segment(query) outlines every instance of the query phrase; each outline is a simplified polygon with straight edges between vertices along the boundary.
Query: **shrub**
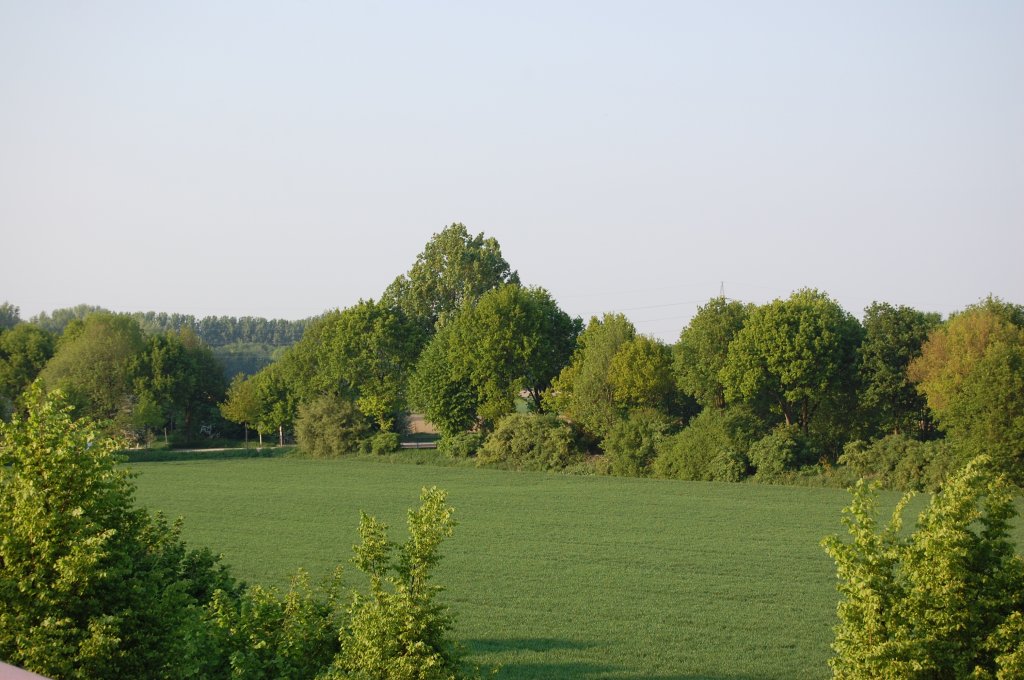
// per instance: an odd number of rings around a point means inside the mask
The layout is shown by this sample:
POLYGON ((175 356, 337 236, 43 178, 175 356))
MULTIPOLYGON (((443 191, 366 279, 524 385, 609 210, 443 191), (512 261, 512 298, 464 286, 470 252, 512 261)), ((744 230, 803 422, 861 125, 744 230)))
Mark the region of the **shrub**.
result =
POLYGON ((359 450, 360 442, 369 431, 369 423, 352 401, 331 395, 325 395, 299 405, 298 414, 295 427, 297 443, 302 451, 307 455, 319 458, 335 457, 349 453, 354 453, 359 450))
POLYGON ((658 448, 658 453, 652 467, 657 476, 670 478, 709 481, 734 476, 738 462, 744 467, 743 456, 763 426, 759 419, 748 409, 741 407, 731 407, 723 410, 711 408, 703 411, 683 430, 671 437, 666 438, 658 448))
POLYGON ((378 433, 360 442, 360 446, 361 452, 374 455, 385 455, 399 450, 400 446, 400 438, 398 434, 393 432, 378 432, 378 433))
POLYGON ((650 465, 656 455, 656 448, 670 429, 672 423, 665 415, 655 409, 638 409, 630 412, 627 417, 614 423, 610 428, 601 445, 607 458, 611 474, 621 476, 643 476, 649 473, 650 465))
POLYGON ((740 452, 720 451, 709 462, 706 472, 710 481, 739 482, 750 473, 750 464, 746 455, 740 452))
POLYGON ((900 434, 892 434, 870 443, 855 441, 847 444, 839 462, 852 468, 859 476, 876 482, 884 488, 903 490, 934 490, 939 488, 951 472, 959 467, 959 459, 953 446, 945 440, 922 442, 900 434))
POLYGON ((483 443, 484 439, 483 434, 472 432, 465 432, 456 434, 445 436, 440 439, 438 443, 438 450, 449 458, 456 459, 461 459, 468 458, 477 454, 483 443))
POLYGON ((202 639, 200 611, 216 589, 231 593, 236 586, 208 551, 189 551, 180 539, 180 528, 133 506, 134 487, 116 455, 120 443, 102 436, 98 427, 87 419, 72 420, 71 408, 59 393, 46 397, 37 383, 25 393, 26 416, 15 415, 10 423, 0 425, 0 659, 55 678, 185 677, 199 652, 193 641, 202 639))
POLYGON ((560 470, 582 458, 575 435, 571 428, 554 415, 546 414, 513 413, 499 421, 493 433, 487 438, 478 454, 478 465, 497 464, 510 469, 523 470, 560 470))
POLYGON ((831 665, 837 678, 899 677, 986 678, 1018 678, 1024 637, 1020 613, 1024 604, 1024 564, 1009 538, 1010 520, 1016 515, 1012 490, 1007 478, 993 474, 991 459, 980 457, 952 476, 943 491, 933 496, 909 537, 902 530, 902 513, 909 496, 899 504, 889 523, 880 530, 876 522, 876 493, 862 480, 855 488, 852 504, 843 514, 852 542, 846 543, 833 536, 822 541, 826 550, 836 562, 840 599, 831 665))
POLYGON ((806 459, 803 439, 798 428, 794 426, 786 427, 782 426, 776 429, 753 444, 748 451, 748 458, 756 470, 757 477, 763 479, 771 479, 779 476, 784 472, 795 468, 806 459))

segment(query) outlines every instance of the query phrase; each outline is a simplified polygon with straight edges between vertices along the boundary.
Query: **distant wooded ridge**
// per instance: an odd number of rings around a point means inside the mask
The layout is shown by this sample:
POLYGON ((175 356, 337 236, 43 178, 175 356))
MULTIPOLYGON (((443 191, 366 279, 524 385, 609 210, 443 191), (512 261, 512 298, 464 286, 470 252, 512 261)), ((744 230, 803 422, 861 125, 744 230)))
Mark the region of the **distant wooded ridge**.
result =
MULTIPOLYGON (((137 321, 144 332, 152 334, 172 331, 177 332, 187 328, 194 332, 204 343, 214 348, 240 343, 269 345, 275 347, 287 347, 299 341, 310 319, 291 320, 244 316, 240 317, 226 316, 208 316, 200 318, 187 314, 148 311, 125 313, 137 321)), ((59 335, 71 321, 84 319, 88 314, 99 311, 111 311, 99 306, 81 304, 73 307, 56 309, 49 313, 45 311, 31 318, 30 322, 46 330, 59 335)))

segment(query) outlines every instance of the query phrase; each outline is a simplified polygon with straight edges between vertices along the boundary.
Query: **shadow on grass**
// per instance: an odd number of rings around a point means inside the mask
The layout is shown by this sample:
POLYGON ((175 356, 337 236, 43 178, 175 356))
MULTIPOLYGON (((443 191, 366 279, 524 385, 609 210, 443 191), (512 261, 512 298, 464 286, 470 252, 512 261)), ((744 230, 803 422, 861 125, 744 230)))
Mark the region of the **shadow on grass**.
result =
MULTIPOLYGON (((609 680, 760 680, 755 676, 736 674, 656 674, 626 671, 620 666, 588 661, 526 661, 506 663, 497 669, 496 678, 510 680, 552 678, 588 678, 609 680)), ((532 652, 541 653, 562 650, 583 650, 598 647, 595 643, 553 638, 531 638, 470 639, 462 642, 473 653, 532 652)))

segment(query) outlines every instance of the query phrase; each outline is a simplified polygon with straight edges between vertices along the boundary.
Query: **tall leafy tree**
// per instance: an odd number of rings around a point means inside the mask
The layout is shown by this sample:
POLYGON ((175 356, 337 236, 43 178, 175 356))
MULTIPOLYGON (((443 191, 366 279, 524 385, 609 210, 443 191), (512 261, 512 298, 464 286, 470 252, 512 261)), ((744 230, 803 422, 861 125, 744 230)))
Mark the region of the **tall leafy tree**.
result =
POLYGON ((636 337, 636 330, 632 323, 622 314, 606 314, 601 318, 593 317, 580 335, 570 362, 559 374, 552 384, 549 394, 547 408, 564 415, 593 435, 603 437, 619 419, 620 413, 616 403, 615 385, 609 377, 612 362, 621 348, 636 337))
POLYGON ((453 315, 468 301, 474 301, 487 291, 507 283, 519 283, 518 275, 503 257, 498 242, 493 238, 485 238, 482 232, 472 237, 466 227, 460 223, 455 223, 433 236, 419 255, 408 273, 400 276, 387 288, 382 297, 385 303, 399 307, 420 329, 423 343, 434 331, 437 323, 442 317, 453 315))
POLYGON ((753 306, 717 296, 698 309, 697 313, 683 330, 674 349, 674 371, 679 388, 704 407, 725 408, 725 391, 720 375, 726 361, 729 344, 741 329, 753 306))
POLYGON ((944 325, 933 330, 922 347, 921 355, 910 363, 909 374, 927 400, 941 427, 965 457, 985 453, 990 454, 998 465, 1018 481, 1024 481, 1024 328, 1024 317, 1020 307, 990 298, 951 317, 944 325))
POLYGON ((726 363, 720 374, 727 398, 754 402, 763 397, 773 404, 788 425, 796 424, 806 433, 822 406, 838 403, 854 394, 858 348, 862 331, 859 322, 825 294, 816 290, 802 289, 786 300, 776 300, 753 310, 729 346, 726 363))
MULTIPOLYGON (((568 360, 580 330, 580 320, 571 318, 561 310, 545 290, 509 284, 485 293, 475 305, 468 302, 434 339, 423 355, 428 364, 421 364, 417 379, 420 403, 430 399, 461 400, 455 412, 462 414, 471 408, 476 408, 476 418, 487 427, 515 409, 515 397, 523 391, 534 409, 539 409, 544 391, 568 360), (440 380, 438 384, 424 384, 431 379, 440 380)), ((425 403, 429 411, 439 411, 438 403, 425 403)))
POLYGON ((0 334, 7 330, 11 330, 21 322, 19 307, 5 301, 0 304, 0 334))
POLYGON ((908 307, 875 302, 866 309, 863 322, 864 337, 859 349, 860 382, 861 386, 860 400, 862 408, 869 413, 879 432, 898 433, 920 431, 929 418, 925 401, 907 375, 909 362, 920 355, 922 346, 928 335, 941 321, 939 314, 922 312, 908 307))
POLYGON ((66 392, 81 414, 101 419, 112 419, 131 410, 134 382, 138 365, 136 359, 143 352, 146 342, 138 323, 130 317, 103 312, 89 314, 83 321, 67 325, 55 354, 39 375, 49 389, 60 388, 66 392))
POLYGON ((634 409, 652 409, 665 414, 672 414, 680 402, 672 375, 672 353, 669 347, 655 339, 644 336, 637 336, 622 345, 613 357, 608 370, 608 379, 612 387, 615 406, 624 413, 634 409))

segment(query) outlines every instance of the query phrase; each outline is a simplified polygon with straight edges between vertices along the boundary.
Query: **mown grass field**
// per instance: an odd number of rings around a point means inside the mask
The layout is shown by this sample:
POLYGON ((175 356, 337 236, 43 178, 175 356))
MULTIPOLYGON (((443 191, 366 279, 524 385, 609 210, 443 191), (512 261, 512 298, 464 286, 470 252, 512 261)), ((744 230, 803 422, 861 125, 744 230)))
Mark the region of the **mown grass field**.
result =
MULTIPOLYGON (((185 539, 223 553, 237 575, 249 581, 283 586, 300 565, 316 576, 326 575, 339 562, 348 564, 361 508, 390 524, 395 538, 404 539, 405 510, 417 503, 421 486, 437 485, 447 490, 460 523, 446 547, 437 578, 458 619, 457 633, 482 665, 500 665, 499 678, 828 678, 827 661, 836 600, 833 566, 818 544, 824 534, 841 532, 840 511, 850 498, 846 492, 826 489, 568 476, 386 463, 362 460, 317 461, 278 459, 136 463, 139 503, 185 519, 185 539)), ((349 568, 348 583, 362 585, 358 572, 349 568)))

